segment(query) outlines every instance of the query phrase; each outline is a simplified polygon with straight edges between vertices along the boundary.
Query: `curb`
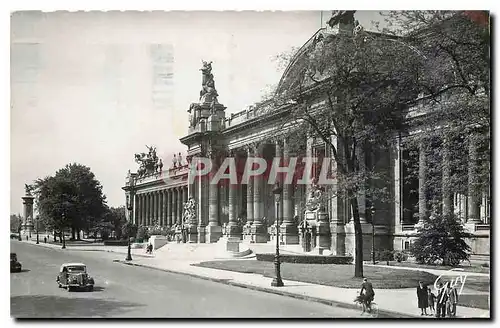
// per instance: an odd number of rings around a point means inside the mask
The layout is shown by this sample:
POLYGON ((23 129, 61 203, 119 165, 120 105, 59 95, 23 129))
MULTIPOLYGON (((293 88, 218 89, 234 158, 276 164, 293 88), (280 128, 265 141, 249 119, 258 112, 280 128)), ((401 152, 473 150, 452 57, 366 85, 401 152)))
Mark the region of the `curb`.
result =
MULTIPOLYGON (((65 250, 72 251, 78 251, 99 252, 108 252, 118 254, 122 254, 126 255, 126 253, 117 252, 112 250, 98 249, 75 249, 74 246, 66 246, 65 250)), ((46 244, 41 244, 29 243, 30 242, 24 244, 35 246, 43 247, 51 249, 61 250, 62 248, 58 246, 50 246, 46 244)), ((141 254, 133 254, 131 255, 146 258, 155 258, 154 256, 150 256, 141 254)))
MULTIPOLYGON (((184 275, 227 285, 259 291, 303 300, 310 301, 327 305, 350 309, 359 309, 359 307, 354 304, 331 300, 310 296, 298 294, 280 290, 268 288, 230 281, 231 280, 213 278, 191 273, 177 271, 141 264, 128 262, 121 260, 113 260, 113 262, 131 266, 142 267, 165 272, 184 275)), ((422 318, 419 316, 393 311, 385 310, 379 309, 379 314, 382 314, 399 318, 422 318)))

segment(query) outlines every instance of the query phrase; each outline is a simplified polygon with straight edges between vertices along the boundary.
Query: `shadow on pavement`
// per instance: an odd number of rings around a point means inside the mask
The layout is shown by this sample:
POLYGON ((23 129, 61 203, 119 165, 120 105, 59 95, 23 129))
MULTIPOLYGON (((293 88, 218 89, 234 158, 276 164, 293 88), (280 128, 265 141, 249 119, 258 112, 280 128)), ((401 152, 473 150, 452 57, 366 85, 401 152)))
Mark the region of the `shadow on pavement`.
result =
POLYGON ((45 318, 68 318, 97 317, 110 316, 116 311, 126 311, 127 308, 141 307, 145 305, 136 303, 92 298, 82 298, 36 295, 24 295, 11 297, 11 317, 16 319, 45 318))
POLYGON ((11 272, 12 273, 22 273, 29 272, 32 270, 26 269, 22 269, 21 271, 11 272))

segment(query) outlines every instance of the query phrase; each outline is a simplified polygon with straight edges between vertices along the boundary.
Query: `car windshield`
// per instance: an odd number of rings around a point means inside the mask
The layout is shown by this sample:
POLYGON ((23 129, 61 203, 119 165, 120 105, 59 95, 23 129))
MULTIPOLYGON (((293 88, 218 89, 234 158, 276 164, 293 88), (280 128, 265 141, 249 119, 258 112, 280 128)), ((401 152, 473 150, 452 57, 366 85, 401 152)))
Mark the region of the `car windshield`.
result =
POLYGON ((85 272, 85 266, 69 266, 68 268, 67 266, 68 272, 85 272))

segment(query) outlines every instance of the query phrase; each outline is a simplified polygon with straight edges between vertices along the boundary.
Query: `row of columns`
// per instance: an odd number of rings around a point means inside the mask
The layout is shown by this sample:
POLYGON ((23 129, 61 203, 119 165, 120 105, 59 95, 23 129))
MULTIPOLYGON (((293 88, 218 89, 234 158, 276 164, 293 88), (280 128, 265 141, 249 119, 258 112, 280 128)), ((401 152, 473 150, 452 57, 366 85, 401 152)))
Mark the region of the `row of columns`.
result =
POLYGON ((152 226, 157 224, 161 226, 170 226, 181 223, 184 204, 188 198, 188 190, 187 186, 181 186, 167 189, 136 194, 135 199, 135 205, 134 221, 137 225, 152 226))
MULTIPOLYGON (((443 162, 442 169, 443 183, 442 187, 443 213, 451 213, 459 211, 467 223, 481 223, 481 206, 482 198, 481 193, 477 190, 478 170, 477 159, 478 161, 477 149, 478 145, 474 138, 471 138, 468 143, 468 194, 457 201, 457 196, 453 194, 452 186, 450 185, 451 167, 450 141, 446 137, 443 141, 443 162), (454 208, 459 205, 459 209, 454 208), (464 212, 466 207, 467 213, 464 212)), ((426 182, 428 178, 427 157, 425 144, 422 141, 419 146, 418 173, 419 185, 418 194, 419 223, 429 214, 427 198, 426 182)), ((402 219, 401 210, 403 206, 402 200, 402 192, 401 188, 403 181, 401 165, 402 159, 399 138, 396 144, 396 153, 394 158, 395 192, 396 224, 402 224, 402 219)))

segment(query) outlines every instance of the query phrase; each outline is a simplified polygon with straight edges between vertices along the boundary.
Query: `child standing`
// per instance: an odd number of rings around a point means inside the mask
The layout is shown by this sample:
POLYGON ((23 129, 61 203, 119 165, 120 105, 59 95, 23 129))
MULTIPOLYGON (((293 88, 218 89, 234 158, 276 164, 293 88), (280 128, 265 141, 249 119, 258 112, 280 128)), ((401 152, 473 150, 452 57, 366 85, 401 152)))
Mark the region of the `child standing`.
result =
POLYGON ((435 313, 435 306, 436 296, 433 294, 431 289, 429 287, 428 292, 428 303, 430 314, 435 313))

